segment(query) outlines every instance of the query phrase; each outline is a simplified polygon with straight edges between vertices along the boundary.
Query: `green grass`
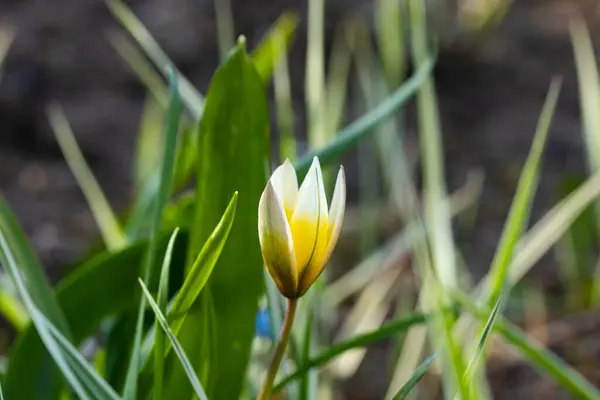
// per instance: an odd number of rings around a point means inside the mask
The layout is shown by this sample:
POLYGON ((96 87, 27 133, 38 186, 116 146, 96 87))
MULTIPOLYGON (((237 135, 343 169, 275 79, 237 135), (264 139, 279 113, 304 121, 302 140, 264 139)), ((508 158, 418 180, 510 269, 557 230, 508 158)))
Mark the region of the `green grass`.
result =
MULTIPOLYGON (((282 14, 255 49, 248 50, 243 35, 235 42, 231 2, 215 2, 220 64, 205 95, 193 87, 131 10, 120 0, 107 0, 107 5, 121 26, 108 32, 110 41, 148 90, 148 101, 140 130, 132 176, 135 182, 132 203, 123 215, 112 209, 81 152, 59 105, 51 104, 47 112, 63 154, 90 207, 105 246, 91 251, 53 288, 8 203, 0 198, 0 261, 16 291, 0 290, 0 312, 18 331, 0 385, 0 398, 163 399, 253 399, 256 395, 273 349, 273 340, 255 336, 255 320, 259 302, 268 303, 275 339, 283 323, 282 297, 263 268, 257 233, 258 201, 274 165, 271 135, 278 133, 280 159, 290 158, 301 180, 317 155, 327 175, 340 163, 358 163, 358 205, 348 202, 346 215, 357 214, 358 226, 343 231, 338 249, 359 247, 349 232, 357 232, 364 245, 351 260, 330 267, 301 301, 291 340, 274 388, 294 400, 335 398, 340 387, 368 359, 364 356, 374 344, 390 346, 390 362, 376 366, 388 379, 386 399, 413 398, 436 386, 446 399, 493 399, 485 369, 493 362, 488 350, 492 339, 512 347, 524 361, 576 398, 600 400, 600 391, 578 371, 510 321, 517 315, 506 305, 518 299, 512 291, 540 259, 561 243, 563 269, 579 263, 577 276, 563 273, 566 295, 550 299, 538 288, 519 287, 536 304, 569 303, 569 313, 594 305, 600 293, 596 254, 585 254, 592 246, 578 246, 596 239, 599 224, 575 224, 597 206, 600 193, 597 106, 600 102, 598 77, 590 37, 582 22, 574 19, 571 29, 580 88, 584 144, 590 171, 530 228, 529 216, 541 174, 544 149, 559 94, 559 79, 552 82, 526 159, 488 273, 481 282, 474 282, 463 264, 465 250, 454 242, 455 229, 478 204, 482 180, 450 195, 445 183, 444 136, 433 72, 437 55, 430 44, 436 37, 427 24, 422 0, 409 0, 405 11, 396 0, 377 0, 375 14, 377 49, 363 20, 345 20, 336 28, 331 55, 327 60, 324 24, 328 17, 324 0, 309 0, 304 99, 310 151, 298 154, 294 93, 287 56, 301 21, 293 11, 282 14), (420 149, 417 153, 407 146, 407 102, 415 102, 420 149), (348 96, 356 92, 364 112, 345 126, 348 96), (384 241, 377 217, 382 213, 403 228, 384 241), (94 353, 82 355, 81 344, 93 337, 94 353), (272 110, 266 91, 272 81, 276 100, 272 110), (424 179, 420 189, 412 177, 419 167, 424 179), (408 59, 414 63, 414 74, 406 77, 408 59), (277 112, 276 126, 270 126, 271 112, 277 112), (580 280, 593 283, 583 288, 575 284, 580 280), (333 267, 343 272, 331 280, 333 267), (591 301, 570 301, 576 295, 591 301), (373 211, 373 202, 385 209, 373 211), (352 158, 358 146, 359 160, 352 158)), ((468 29, 483 31, 498 21, 509 2, 499 1, 464 20, 468 29)), ((0 62, 15 32, 0 29, 0 62)), ((535 320, 538 307, 528 307, 524 315, 535 320)))

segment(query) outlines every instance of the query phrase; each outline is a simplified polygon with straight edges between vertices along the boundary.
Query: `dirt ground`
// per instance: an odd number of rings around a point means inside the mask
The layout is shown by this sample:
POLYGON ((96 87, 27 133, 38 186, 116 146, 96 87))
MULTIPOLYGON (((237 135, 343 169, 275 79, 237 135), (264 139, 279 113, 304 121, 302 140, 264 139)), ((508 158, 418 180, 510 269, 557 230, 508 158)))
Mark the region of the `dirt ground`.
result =
MULTIPOLYGON (((45 107, 49 100, 58 100, 64 106, 78 140, 111 204, 122 211, 130 201, 132 154, 145 92, 106 38, 106 32, 118 27, 101 0, 63 0, 56 2, 37 0, 6 0, 0 3, 0 16, 16 24, 18 33, 8 58, 0 84, 0 191, 17 215, 53 279, 58 279, 61 266, 74 261, 97 232, 84 198, 61 155, 46 120, 45 107)), ((478 276, 486 272, 513 193, 520 168, 529 148, 539 113, 552 76, 562 75, 564 82, 547 149, 541 182, 533 213, 534 221, 555 202, 559 185, 565 174, 579 174, 585 171, 579 117, 578 92, 567 20, 574 10, 583 11, 596 34, 598 10, 593 1, 555 0, 522 0, 515 3, 506 18, 481 46, 463 48, 459 43, 442 48, 435 74, 443 124, 447 173, 450 189, 463 185, 470 170, 480 168, 485 174, 485 185, 474 229, 460 235, 470 269, 478 276)), ((128 2, 176 64, 201 91, 205 90, 218 61, 213 0, 140 0, 128 2)), ((289 0, 233 0, 236 33, 246 34, 251 48, 283 10, 296 9, 306 16, 306 2, 289 0)), ((291 57, 294 100, 298 113, 298 131, 304 130, 302 116, 305 32, 303 26, 295 43, 291 57)), ((353 14, 368 17, 375 1, 355 0, 328 1, 327 28, 329 39, 339 18, 353 14)), ((531 276, 552 285, 556 284, 552 262, 537 267, 531 276)), ((497 398, 515 398, 514 381, 499 374, 497 398)), ((518 398, 539 398, 538 392, 519 392, 518 398)), ((378 366, 367 363, 356 382, 366 382, 359 377, 378 366)), ((373 395, 361 397, 359 388, 353 388, 356 399, 379 398, 373 395)), ((521 371, 510 376, 525 377, 521 371)))

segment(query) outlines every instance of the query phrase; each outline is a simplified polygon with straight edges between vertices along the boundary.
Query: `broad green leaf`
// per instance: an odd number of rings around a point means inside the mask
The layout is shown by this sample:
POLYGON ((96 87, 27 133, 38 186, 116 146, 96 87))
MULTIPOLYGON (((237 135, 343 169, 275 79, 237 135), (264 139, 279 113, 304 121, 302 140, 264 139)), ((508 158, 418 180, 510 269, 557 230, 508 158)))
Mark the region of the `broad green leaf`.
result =
POLYGON ((177 355, 187 375, 189 380, 193 387, 196 395, 201 400, 208 400, 207 396, 184 351, 177 339, 169 327, 167 322, 158 305, 154 300, 148 290, 143 281, 139 278, 139 282, 143 290, 143 292, 152 309, 155 314, 160 325, 166 334, 173 347, 174 351, 177 355))
POLYGON ((402 400, 406 398, 418 383, 423 377, 427 371, 432 362, 435 360, 436 356, 432 355, 426 359, 420 364, 406 383, 393 398, 393 400, 402 400))
MULTIPOLYGON (((131 291, 138 285, 137 281, 147 247, 147 241, 137 243, 113 254, 106 252, 99 254, 77 268, 59 284, 56 290, 56 296, 72 331, 73 337, 72 343, 76 345, 97 330, 103 320, 109 317, 134 312, 138 301, 131 291)), ((52 359, 45 349, 34 327, 30 325, 18 338, 12 349, 7 371, 3 381, 6 398, 31 399, 42 398, 50 400, 58 399, 60 387, 55 384, 59 373, 52 359), (49 382, 55 385, 48 386, 49 382)), ((187 235, 181 233, 178 237, 173 256, 173 265, 170 282, 171 289, 181 286, 184 261, 187 245, 187 235)), ((157 251, 164 253, 169 236, 162 236, 157 251)), ((158 283, 158 271, 153 276, 151 285, 158 283)))
MULTIPOLYGON (((175 160, 176 148, 180 117, 180 105, 177 80, 176 74, 171 70, 170 80, 171 100, 167 114, 165 130, 165 141, 161 161, 159 185, 157 197, 154 203, 148 250, 144 267, 141 272, 147 285, 153 273, 157 244, 163 217, 163 211, 171 190, 175 160)), ((141 364, 140 355, 140 349, 143 332, 144 322, 145 297, 141 295, 138 309, 136 331, 134 337, 131 357, 123 391, 124 400, 134 400, 137 395, 137 382, 141 364)))
MULTIPOLYGON (((0 229, 6 237, 7 243, 13 253, 19 269, 23 275, 33 302, 48 319, 68 338, 72 339, 70 328, 47 278, 18 222, 14 216, 3 198, 0 198, 0 229)), ((19 378, 24 384, 28 383, 28 389, 33 393, 38 390, 42 393, 49 393, 58 392, 62 384, 60 376, 51 358, 45 353, 45 362, 39 366, 46 379, 36 382, 38 385, 32 385, 23 378, 19 378)), ((5 386, 5 392, 8 398, 14 398, 14 393, 21 393, 12 391, 10 385, 14 382, 8 382, 5 386)), ((24 331, 25 332, 32 330, 31 328, 24 331)), ((10 363, 12 364, 12 353, 10 363)), ((36 332, 32 333, 37 336, 36 332)))
POLYGON ((263 266, 257 232, 258 219, 257 214, 259 199, 266 183, 270 152, 268 106, 264 84, 245 51, 245 42, 242 38, 236 48, 214 75, 207 94, 204 114, 200 124, 200 149, 197 164, 197 188, 196 209, 191 232, 191 250, 188 256, 188 269, 192 266, 195 256, 218 223, 219 215, 229 202, 231 195, 238 190, 237 216, 222 254, 209 281, 209 286, 214 299, 216 318, 216 333, 218 340, 216 347, 217 367, 211 374, 215 389, 211 397, 219 399, 237 399, 240 395, 249 358, 254 332, 254 322, 258 307, 258 301, 263 285, 263 266))
POLYGON ((264 81, 268 81, 271 77, 276 66, 279 61, 280 57, 286 57, 285 50, 288 49, 294 37, 295 32, 299 22, 299 17, 296 13, 290 12, 285 12, 275 22, 259 45, 252 53, 252 60, 257 71, 264 81))
POLYGON ((377 330, 359 335, 341 343, 334 344, 316 356, 313 357, 300 367, 292 374, 281 379, 273 388, 273 393, 281 390, 284 386, 293 381, 299 379, 311 369, 320 367, 346 351, 355 348, 364 347, 377 342, 388 338, 399 332, 404 331, 412 326, 425 323, 430 316, 420 313, 414 313, 397 320, 384 324, 377 330))

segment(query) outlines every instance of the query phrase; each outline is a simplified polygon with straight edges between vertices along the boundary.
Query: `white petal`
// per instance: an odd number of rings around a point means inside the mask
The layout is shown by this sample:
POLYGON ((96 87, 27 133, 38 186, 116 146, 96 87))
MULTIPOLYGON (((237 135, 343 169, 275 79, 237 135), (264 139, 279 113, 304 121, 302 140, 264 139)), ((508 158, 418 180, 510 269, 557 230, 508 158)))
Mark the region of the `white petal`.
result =
POLYGON ((323 177, 318 159, 315 157, 303 183, 300 188, 298 198, 298 203, 291 219, 291 225, 299 277, 303 270, 311 263, 314 256, 321 255, 327 242, 327 230, 328 224, 327 201, 323 184, 323 177))
POLYGON ((283 164, 276 168, 270 179, 277 195, 282 202, 285 212, 289 219, 295 208, 298 200, 298 187, 297 176, 294 168, 290 161, 286 159, 283 164))
POLYGON ((295 296, 298 278, 291 232, 282 204, 269 180, 260 200, 258 215, 258 228, 260 244, 264 262, 269 273, 284 296, 291 297, 295 296))
POLYGON ((345 212, 346 192, 345 172, 343 166, 341 166, 337 177, 331 207, 329 213, 329 240, 327 254, 328 259, 336 244, 340 234, 345 212))
POLYGON ((320 248, 318 254, 312 262, 304 269, 299 268, 298 296, 302 296, 317 279, 324 269, 327 263, 339 237, 344 216, 346 193, 345 175, 343 167, 341 167, 337 177, 336 185, 334 191, 331 208, 328 217, 329 222, 327 226, 322 228, 325 233, 322 239, 324 243, 320 243, 320 248))

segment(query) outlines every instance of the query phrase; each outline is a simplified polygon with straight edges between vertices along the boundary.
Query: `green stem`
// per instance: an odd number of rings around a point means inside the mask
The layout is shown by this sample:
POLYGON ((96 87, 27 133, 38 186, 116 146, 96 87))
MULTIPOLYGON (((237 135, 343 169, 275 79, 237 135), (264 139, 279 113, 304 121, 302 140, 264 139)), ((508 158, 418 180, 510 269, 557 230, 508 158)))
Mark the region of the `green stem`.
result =
POLYGON ((270 367, 262 388, 256 400, 268 400, 270 396, 274 382, 275 377, 284 354, 288 342, 296 311, 298 300, 296 299, 288 299, 287 309, 281 332, 270 367))

